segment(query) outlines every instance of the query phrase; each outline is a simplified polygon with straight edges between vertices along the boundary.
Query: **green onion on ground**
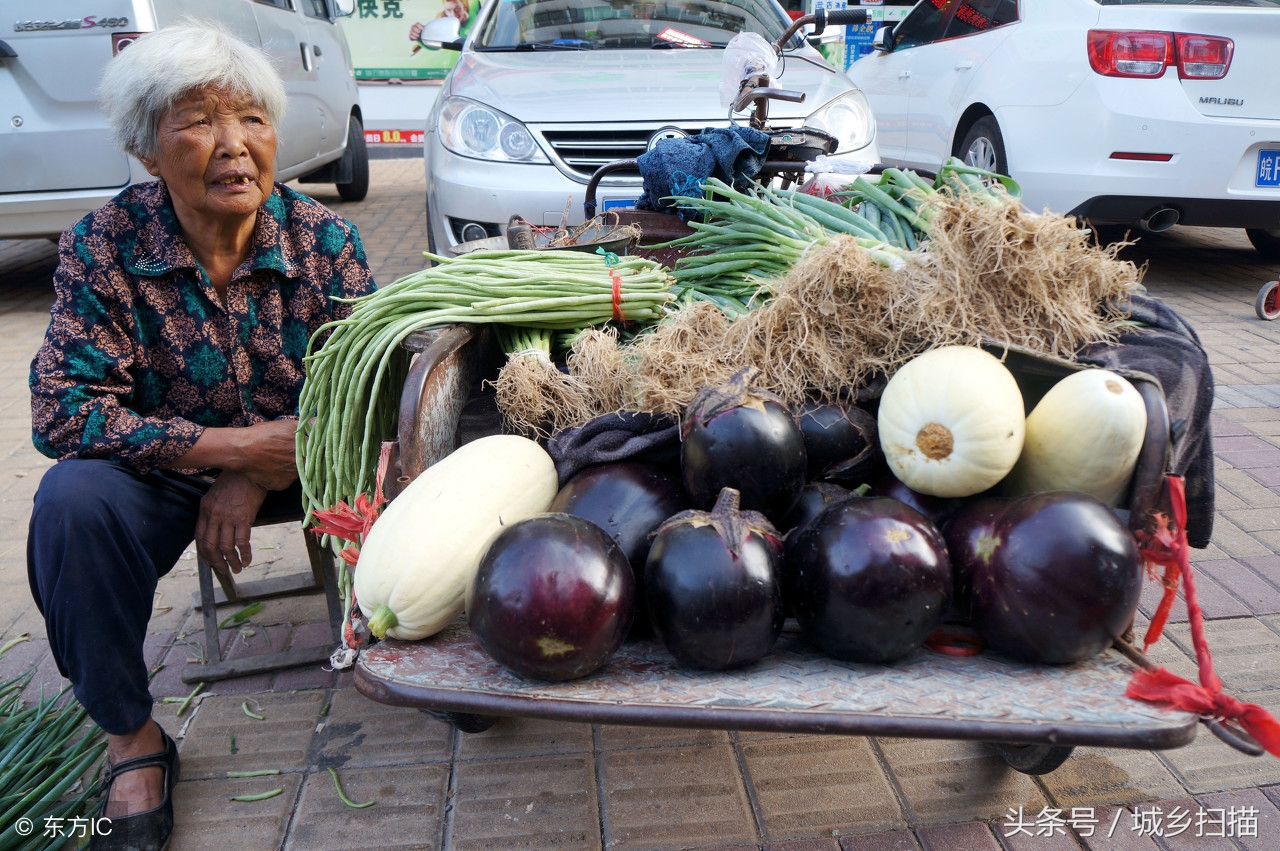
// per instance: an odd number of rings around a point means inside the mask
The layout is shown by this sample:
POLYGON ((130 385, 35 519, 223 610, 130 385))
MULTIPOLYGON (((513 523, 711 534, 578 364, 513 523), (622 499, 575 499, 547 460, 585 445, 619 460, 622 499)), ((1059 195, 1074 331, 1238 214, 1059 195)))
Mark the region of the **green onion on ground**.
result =
POLYGON ((37 669, 33 668, 0 684, 0 829, 0 848, 22 848, 30 840, 18 833, 18 822, 35 824, 37 839, 47 818, 73 819, 89 816, 96 805, 93 797, 97 790, 89 780, 102 766, 107 745, 104 734, 88 717, 83 707, 63 689, 51 697, 40 696, 36 703, 27 706, 21 694, 34 678, 37 669))

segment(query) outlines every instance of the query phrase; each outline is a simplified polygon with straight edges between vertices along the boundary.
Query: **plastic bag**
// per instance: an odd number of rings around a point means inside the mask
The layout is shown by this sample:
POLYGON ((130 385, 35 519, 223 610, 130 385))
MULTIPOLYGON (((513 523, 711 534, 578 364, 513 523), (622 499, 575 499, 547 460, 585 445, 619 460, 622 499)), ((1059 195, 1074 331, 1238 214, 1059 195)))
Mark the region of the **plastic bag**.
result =
POLYGON ((797 189, 807 194, 824 198, 833 192, 842 189, 852 182, 852 176, 869 173, 875 163, 840 157, 829 158, 825 155, 818 155, 805 165, 805 171, 813 175, 797 189))
POLYGON ((778 76, 780 64, 773 45, 756 32, 739 32, 727 43, 722 59, 722 75, 720 85, 720 98, 722 107, 730 107, 737 98, 743 80, 754 74, 764 73, 771 77, 778 76))

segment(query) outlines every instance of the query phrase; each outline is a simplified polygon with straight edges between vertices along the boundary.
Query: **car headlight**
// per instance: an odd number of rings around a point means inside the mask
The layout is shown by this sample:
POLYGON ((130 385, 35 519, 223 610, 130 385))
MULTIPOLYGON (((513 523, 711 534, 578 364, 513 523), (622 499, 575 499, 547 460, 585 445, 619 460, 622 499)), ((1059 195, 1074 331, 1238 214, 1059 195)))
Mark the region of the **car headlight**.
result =
POLYGON ((496 110, 473 101, 456 97, 447 99, 441 110, 438 131, 441 142, 445 148, 458 155, 492 161, 519 162, 550 162, 525 125, 496 110))
POLYGON ((825 131, 838 139, 837 153, 848 153, 865 147, 873 141, 875 124, 869 104, 861 91, 853 90, 833 99, 810 115, 805 122, 806 126, 825 131))

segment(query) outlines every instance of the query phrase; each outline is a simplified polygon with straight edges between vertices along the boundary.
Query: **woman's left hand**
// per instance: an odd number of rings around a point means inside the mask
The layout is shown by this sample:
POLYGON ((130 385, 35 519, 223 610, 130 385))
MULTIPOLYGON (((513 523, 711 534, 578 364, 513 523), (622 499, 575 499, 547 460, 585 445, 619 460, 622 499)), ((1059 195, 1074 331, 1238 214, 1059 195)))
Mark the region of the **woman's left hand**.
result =
POLYGON ((223 573, 229 568, 232 573, 237 573, 251 563, 250 530, 268 491, 255 483, 247 474, 226 470, 219 475, 201 501, 195 536, 195 541, 199 555, 218 572, 223 573))

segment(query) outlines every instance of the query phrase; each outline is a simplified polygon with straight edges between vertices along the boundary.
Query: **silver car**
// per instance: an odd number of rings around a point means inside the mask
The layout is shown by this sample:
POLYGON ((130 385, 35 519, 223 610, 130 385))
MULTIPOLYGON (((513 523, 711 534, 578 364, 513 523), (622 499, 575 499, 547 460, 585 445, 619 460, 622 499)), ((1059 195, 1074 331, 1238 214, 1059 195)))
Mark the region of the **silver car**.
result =
POLYGON ((0 131, 0 239, 54 237, 133 182, 153 179, 135 159, 125 156, 113 143, 94 91, 107 61, 143 33, 189 18, 210 19, 271 54, 284 77, 289 103, 279 135, 275 180, 334 184, 344 201, 364 199, 368 186, 368 160, 350 51, 335 18, 353 12, 355 0, 92 0, 64 0, 54 3, 31 0, 0 0, 0 101, 4 110, 0 131))
MULTIPOLYGON (((598 167, 613 160, 636 158, 664 137, 696 134, 709 127, 728 127, 732 116, 721 104, 721 69, 725 45, 740 31, 754 32, 774 43, 792 23, 780 6, 768 0, 671 0, 665 3, 630 0, 495 0, 485 6, 465 42, 423 39, 426 45, 461 50, 461 56, 445 81, 427 123, 424 149, 429 248, 437 253, 457 244, 502 234, 510 216, 518 214, 535 225, 558 226, 567 212, 569 225, 583 222, 582 202, 587 182, 598 167)), ((789 41, 774 86, 805 93, 804 103, 771 102, 769 124, 778 129, 809 126, 837 137, 836 156, 876 162, 875 124, 863 95, 799 34, 789 41)), ((631 205, 643 192, 639 172, 610 172, 597 191, 601 210, 631 205)))

